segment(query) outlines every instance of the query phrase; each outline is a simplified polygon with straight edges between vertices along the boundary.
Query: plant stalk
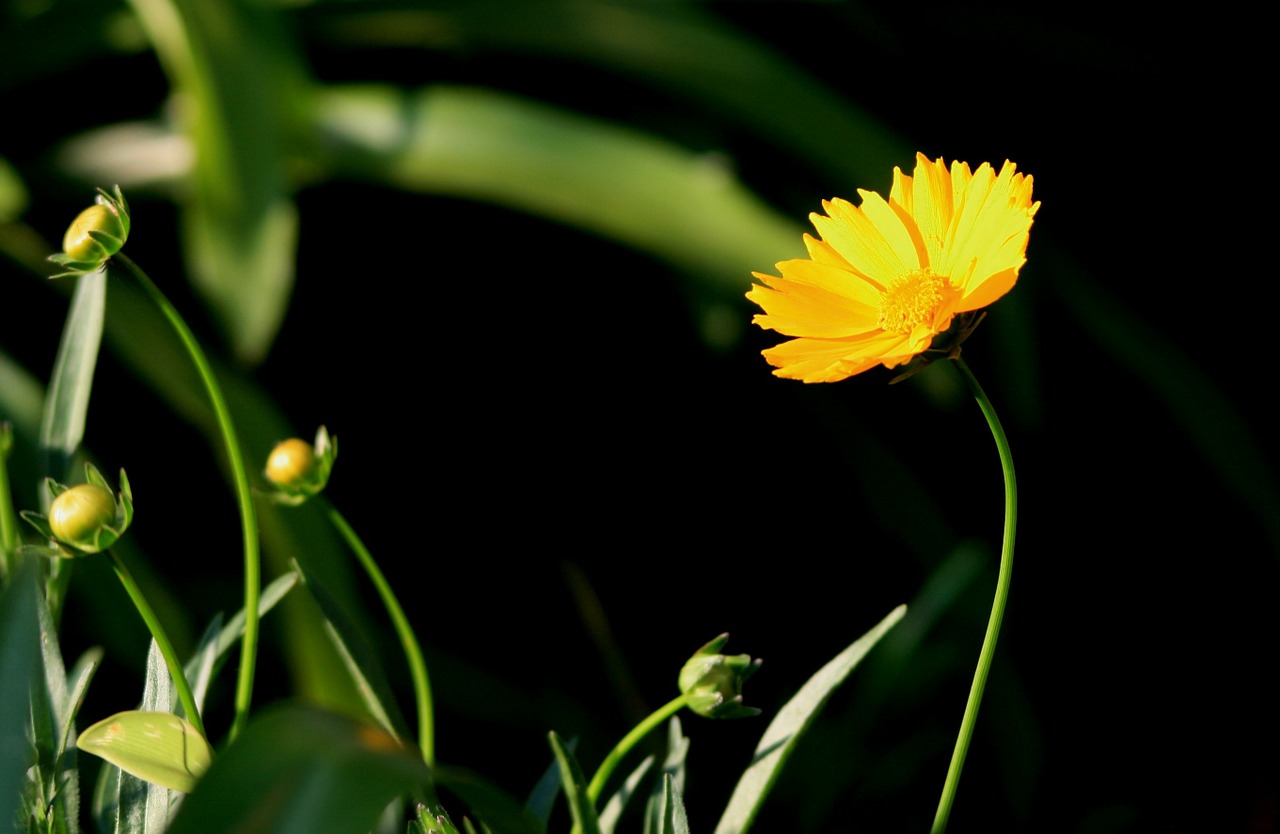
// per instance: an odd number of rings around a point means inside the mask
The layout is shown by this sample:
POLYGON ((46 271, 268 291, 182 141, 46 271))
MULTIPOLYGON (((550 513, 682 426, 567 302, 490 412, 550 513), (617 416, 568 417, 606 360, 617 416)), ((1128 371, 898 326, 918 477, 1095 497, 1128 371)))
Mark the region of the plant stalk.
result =
POLYGON ((350 524, 331 502, 321 495, 318 500, 330 521, 347 542, 370 578, 383 602, 399 638, 409 666, 414 689, 419 728, 419 745, 425 762, 430 768, 435 765, 434 743, 433 701, 425 660, 415 634, 394 592, 369 551, 350 524))
POLYGON ((976 722, 980 704, 993 660, 998 636, 1008 598, 1010 588, 1017 516, 1017 492, 1015 472, 1008 441, 996 412, 976 378, 963 360, 956 356, 954 362, 987 420, 996 444, 1002 468, 1005 491, 1005 513, 1001 557, 997 585, 987 628, 965 710, 932 828, 932 834, 941 834, 945 831, 976 722))
POLYGON ((235 698, 235 714, 229 736, 233 741, 247 720, 252 697, 259 635, 259 603, 261 591, 260 543, 257 519, 240 445, 228 406, 209 362, 190 329, 178 312, 144 271, 120 251, 111 259, 127 268, 169 321, 186 348, 201 377, 216 415, 230 466, 240 512, 244 552, 244 604, 245 626, 235 698))
POLYGON ((113 550, 109 550, 115 572, 151 633, 165 661, 188 720, 202 736, 207 737, 194 697, 180 660, 162 625, 123 561, 113 550))
POLYGON ((632 729, 613 749, 604 759, 589 783, 587 790, 588 801, 595 807, 606 784, 621 761, 643 738, 686 705, 689 699, 688 695, 682 694, 656 710, 632 729))

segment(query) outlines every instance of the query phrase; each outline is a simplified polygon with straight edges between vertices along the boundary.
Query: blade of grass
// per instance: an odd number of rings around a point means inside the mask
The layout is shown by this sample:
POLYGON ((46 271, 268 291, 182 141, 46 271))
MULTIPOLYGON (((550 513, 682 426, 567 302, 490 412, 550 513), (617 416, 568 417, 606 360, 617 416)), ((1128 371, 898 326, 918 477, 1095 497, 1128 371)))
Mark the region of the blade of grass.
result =
POLYGON ((906 614, 906 606, 899 607, 819 670, 779 712, 761 738, 752 761, 741 777, 716 828, 716 834, 745 834, 750 828, 760 808, 794 748, 832 694, 874 646, 906 614))

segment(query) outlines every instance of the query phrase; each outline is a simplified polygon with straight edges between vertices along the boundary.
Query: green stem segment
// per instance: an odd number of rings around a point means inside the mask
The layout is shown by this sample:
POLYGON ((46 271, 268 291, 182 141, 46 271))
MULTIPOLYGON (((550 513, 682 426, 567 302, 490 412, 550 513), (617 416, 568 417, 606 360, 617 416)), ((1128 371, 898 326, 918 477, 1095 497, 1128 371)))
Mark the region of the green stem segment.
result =
POLYGON ((180 660, 162 625, 121 558, 113 551, 109 551, 112 559, 115 572, 150 631, 165 661, 176 688, 187 719, 201 735, 207 737, 194 697, 180 660))
POLYGON ((414 688, 419 727, 419 745, 427 766, 434 766, 434 731, 432 695, 425 660, 413 630, 390 585, 356 532, 331 502, 321 496, 318 500, 330 521, 347 542, 370 578, 382 600, 399 638, 409 666, 414 688))
POLYGON ((258 525, 241 449, 227 404, 209 362, 190 329, 175 308, 141 268, 121 252, 111 258, 127 268, 169 321, 186 348, 202 379, 214 410, 221 431, 236 492, 240 512, 244 547, 244 604, 245 626, 235 700, 235 714, 229 738, 234 739, 247 721, 252 695, 259 637, 259 604, 261 589, 259 538, 258 525))
POLYGON ((1017 514, 1017 493, 1015 472, 1008 442, 996 412, 976 378, 963 360, 957 357, 954 361, 987 420, 996 443, 1002 467, 1006 499, 1001 559, 996 590, 988 625, 950 765, 932 828, 932 834, 942 834, 946 827, 977 718, 978 711, 994 656, 997 640, 1010 589, 1017 514))
POLYGON ((592 778, 587 789, 588 800, 595 808, 606 784, 621 761, 643 738, 686 705, 690 696, 682 694, 658 709, 633 728, 613 749, 605 758, 592 778))
POLYGON ((0 588, 5 587, 9 579, 16 571, 16 553, 19 539, 16 518, 13 507, 11 491, 7 470, 7 459, 12 443, 12 428, 7 422, 0 422, 0 588))

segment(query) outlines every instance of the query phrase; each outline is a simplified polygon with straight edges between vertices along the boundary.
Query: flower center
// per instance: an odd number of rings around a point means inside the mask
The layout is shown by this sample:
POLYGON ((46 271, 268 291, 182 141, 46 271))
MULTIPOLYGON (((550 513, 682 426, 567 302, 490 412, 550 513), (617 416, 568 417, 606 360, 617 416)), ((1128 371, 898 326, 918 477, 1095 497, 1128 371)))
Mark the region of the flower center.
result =
POLYGON ((887 332, 910 334, 917 326, 931 321, 949 284, 948 279, 927 269, 910 271, 885 288, 878 311, 878 327, 887 332))

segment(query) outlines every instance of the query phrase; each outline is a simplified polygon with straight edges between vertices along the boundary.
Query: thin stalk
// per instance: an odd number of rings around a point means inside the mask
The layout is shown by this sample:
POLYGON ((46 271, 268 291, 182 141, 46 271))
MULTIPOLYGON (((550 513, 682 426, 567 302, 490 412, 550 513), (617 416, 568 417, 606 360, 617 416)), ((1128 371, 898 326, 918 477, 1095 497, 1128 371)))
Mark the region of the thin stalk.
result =
POLYGON ((621 761, 643 738, 677 712, 688 703, 689 696, 682 694, 658 709, 634 727, 613 749, 604 759, 589 783, 587 790, 588 801, 595 807, 606 784, 621 761))
POLYGON ((320 495, 320 504, 330 521, 347 542, 370 578, 382 600, 399 638, 409 666, 414 688, 419 728, 419 744, 424 760, 429 767, 434 767, 434 731, 432 694, 425 661, 415 634, 391 587, 367 548, 351 526, 331 502, 320 495))
POLYGON ((11 489, 7 471, 7 460, 12 441, 12 429, 8 422, 0 422, 0 588, 4 587, 17 568, 16 551, 19 541, 16 518, 13 507, 11 489))
POLYGON ((207 737, 194 697, 180 660, 162 625, 123 561, 114 551, 109 550, 115 572, 151 633, 165 661, 178 693, 179 698, 188 720, 202 736, 207 737))
POLYGON ((141 268, 121 252, 113 256, 112 260, 126 267, 169 321, 186 348, 201 377, 215 412, 232 472, 240 512, 244 550, 244 604, 245 626, 235 698, 235 714, 229 737, 234 739, 247 721, 252 695, 259 637, 259 602, 261 590, 259 535, 257 519, 241 450, 229 409, 209 362, 190 329, 175 308, 141 268))
POLYGON ((987 420, 996 443, 1003 472, 1005 495, 1004 531, 998 580, 988 625, 953 754, 933 824, 932 834, 941 834, 945 831, 977 718, 978 711, 992 663, 1010 588, 1017 515, 1017 493, 1015 472, 1008 442, 996 412, 976 378, 963 360, 957 357, 954 361, 987 420))

